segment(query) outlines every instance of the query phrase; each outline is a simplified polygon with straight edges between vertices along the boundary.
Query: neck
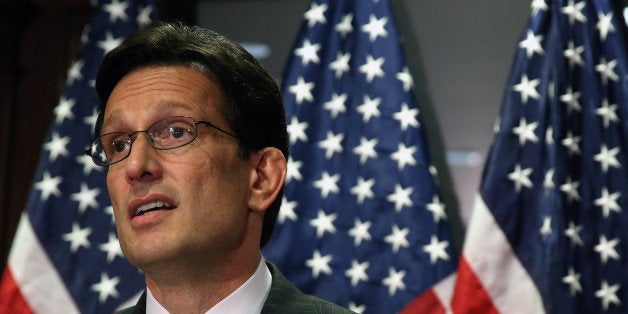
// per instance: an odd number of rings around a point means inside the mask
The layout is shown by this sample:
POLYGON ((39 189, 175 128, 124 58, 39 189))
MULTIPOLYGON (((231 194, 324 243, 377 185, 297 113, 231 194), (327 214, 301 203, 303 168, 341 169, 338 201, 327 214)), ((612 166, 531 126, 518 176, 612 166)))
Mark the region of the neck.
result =
POLYGON ((169 271, 146 272, 146 282, 157 301, 161 304, 171 313, 204 313, 232 293, 254 274, 262 255, 258 251, 255 256, 248 258, 243 258, 237 261, 219 265, 214 264, 194 265, 179 265, 174 271, 171 267, 169 271))

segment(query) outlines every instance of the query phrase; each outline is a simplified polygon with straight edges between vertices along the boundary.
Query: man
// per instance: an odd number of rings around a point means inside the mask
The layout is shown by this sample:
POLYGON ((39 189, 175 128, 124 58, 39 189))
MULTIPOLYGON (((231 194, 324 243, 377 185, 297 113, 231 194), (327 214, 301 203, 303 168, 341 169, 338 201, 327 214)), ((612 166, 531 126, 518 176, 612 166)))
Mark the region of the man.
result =
POLYGON ((95 85, 101 102, 96 128, 96 139, 87 152, 97 164, 108 167, 107 184, 114 211, 121 248, 130 262, 145 272, 147 288, 135 307, 123 311, 129 313, 288 313, 297 312, 320 313, 349 313, 346 309, 298 291, 273 264, 264 261, 260 250, 270 238, 282 198, 288 152, 285 114, 277 85, 252 56, 239 46, 221 35, 195 27, 161 23, 142 29, 104 57, 95 85))

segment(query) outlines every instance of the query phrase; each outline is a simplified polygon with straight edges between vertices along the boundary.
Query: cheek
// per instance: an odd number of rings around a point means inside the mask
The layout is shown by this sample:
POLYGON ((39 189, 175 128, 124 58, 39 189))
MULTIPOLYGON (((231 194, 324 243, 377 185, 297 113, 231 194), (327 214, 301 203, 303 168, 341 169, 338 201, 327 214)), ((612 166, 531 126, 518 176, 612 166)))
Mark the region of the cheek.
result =
POLYGON ((188 191, 192 192, 191 196, 198 205, 208 209, 209 215, 214 215, 214 217, 223 220, 231 218, 240 219, 238 213, 246 214, 247 208, 248 184, 247 178, 242 170, 244 166, 242 161, 238 160, 231 160, 228 162, 219 157, 212 159, 206 155, 204 161, 199 161, 193 171, 192 176, 188 176, 194 183, 187 186, 188 191))
POLYGON ((113 170, 109 169, 109 170, 106 177, 107 188, 109 192, 109 197, 110 197, 112 202, 113 202, 118 199, 121 195, 122 190, 123 186, 120 181, 121 176, 121 172, 116 170, 113 170))

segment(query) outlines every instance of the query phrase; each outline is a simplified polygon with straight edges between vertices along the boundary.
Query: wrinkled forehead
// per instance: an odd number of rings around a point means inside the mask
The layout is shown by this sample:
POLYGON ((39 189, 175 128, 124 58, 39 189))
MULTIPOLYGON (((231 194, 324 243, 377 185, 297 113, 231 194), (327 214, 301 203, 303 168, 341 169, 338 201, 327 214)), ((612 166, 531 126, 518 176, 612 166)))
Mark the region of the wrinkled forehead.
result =
POLYGON ((123 77, 116 85, 109 96, 103 114, 103 128, 115 122, 128 120, 130 118, 150 118, 149 120, 176 115, 192 116, 197 119, 213 118, 211 120, 222 119, 221 109, 223 101, 223 93, 216 80, 205 72, 183 66, 164 66, 162 67, 147 67, 134 70, 123 77))

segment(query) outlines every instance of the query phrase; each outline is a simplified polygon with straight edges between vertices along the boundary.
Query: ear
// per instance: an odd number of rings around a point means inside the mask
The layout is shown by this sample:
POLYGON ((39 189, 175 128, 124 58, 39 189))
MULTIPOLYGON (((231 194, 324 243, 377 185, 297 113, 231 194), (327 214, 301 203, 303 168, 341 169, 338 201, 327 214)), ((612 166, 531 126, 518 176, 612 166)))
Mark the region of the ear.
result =
POLYGON ((287 162, 281 151, 273 147, 268 147, 254 153, 251 157, 251 165, 255 171, 252 176, 248 206, 251 210, 258 211, 265 211, 277 197, 284 184, 287 170, 287 162))

